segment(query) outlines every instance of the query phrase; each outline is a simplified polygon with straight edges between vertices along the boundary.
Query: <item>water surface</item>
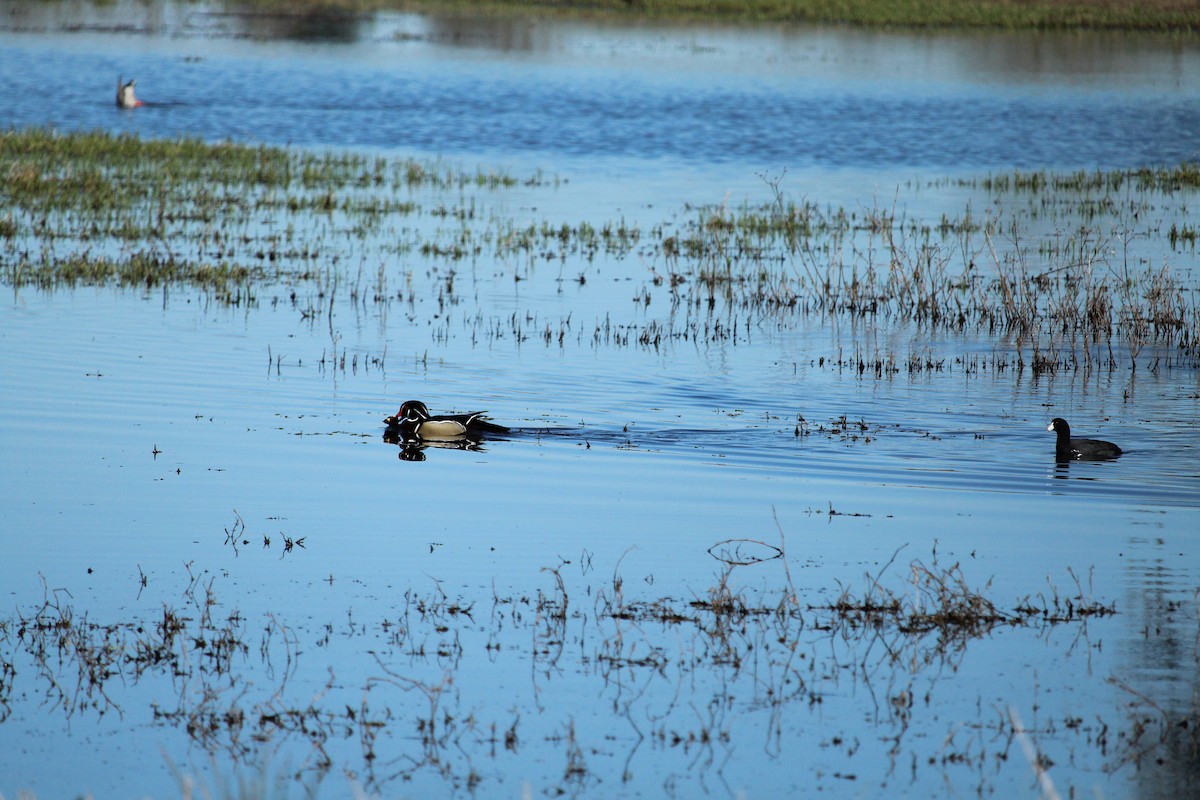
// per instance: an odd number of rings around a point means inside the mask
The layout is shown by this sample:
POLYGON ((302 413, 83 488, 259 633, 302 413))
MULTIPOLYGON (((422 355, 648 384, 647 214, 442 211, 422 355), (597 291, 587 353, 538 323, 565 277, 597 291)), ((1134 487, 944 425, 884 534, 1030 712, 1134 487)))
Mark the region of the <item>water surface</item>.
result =
MULTIPOLYGON (((455 304, 434 302, 446 264, 410 253, 385 258, 347 236, 344 279, 331 298, 309 285, 263 284, 252 304, 231 307, 192 287, 11 289, 0 313, 0 431, 5 619, 0 640, 0 793, 177 796, 184 775, 214 787, 234 772, 300 781, 320 796, 345 796, 351 781, 379 795, 584 796, 1033 794, 1037 788, 1009 712, 1020 718, 1059 792, 1125 797, 1185 794, 1197 778, 1195 717, 1200 508, 1196 370, 1180 357, 1171 368, 1055 373, 968 370, 971 355, 1011 353, 1013 341, 872 320, 853 325, 819 315, 741 318, 740 334, 638 346, 611 331, 681 317, 726 325, 737 310, 671 310, 670 291, 649 281, 655 253, 521 264, 481 257, 457 266, 455 304), (1005 611, 1103 603, 1117 614, 997 627, 977 635, 903 634, 893 624, 850 626, 826 606, 886 589, 913 604, 928 599, 921 571, 961 579, 1005 611), (381 418, 412 397, 440 410, 486 410, 516 431, 475 451, 431 448, 415 463, 383 440, 381 418), (1056 465, 1046 422, 1055 415, 1129 450, 1116 462, 1056 465), (934 353, 943 368, 877 377, 846 366, 853 352, 934 353), (417 299, 410 304, 351 299, 361 256, 417 299), (760 611, 794 595, 791 615, 736 618, 694 610, 724 585, 760 611), (188 634, 157 667, 139 649, 171 614, 186 618, 188 634), (730 568, 709 550, 730 538, 785 557, 730 568), (641 603, 696 617, 678 623, 635 612, 641 603), (80 637, 36 638, 67 615, 80 637), (79 667, 115 654, 100 676, 79 667)), ((120 4, 107 11, 23 5, 0 34, 6 123, 428 156, 558 177, 561 182, 480 195, 482 219, 686 224, 691 205, 771 201, 767 178, 823 206, 892 206, 929 223, 988 197, 939 179, 1024 169, 1126 169, 1196 157, 1198 50, 1189 40, 1111 35, 890 34, 819 30, 678 28, 383 15, 330 28, 188 6, 147 10, 120 4), (147 107, 128 114, 111 107, 115 76, 135 76, 147 107)), ((1139 236, 1136 255, 1187 275, 1194 255, 1139 236)), ((464 200, 416 193, 425 207, 464 200)))

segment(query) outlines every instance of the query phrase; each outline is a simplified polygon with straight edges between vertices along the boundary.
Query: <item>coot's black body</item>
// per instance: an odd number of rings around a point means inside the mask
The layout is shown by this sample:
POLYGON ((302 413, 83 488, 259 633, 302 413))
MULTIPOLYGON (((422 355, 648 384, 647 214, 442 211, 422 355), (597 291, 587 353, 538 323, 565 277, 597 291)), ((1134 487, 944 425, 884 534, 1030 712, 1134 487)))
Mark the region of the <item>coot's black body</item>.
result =
POLYGON ((1103 460, 1116 458, 1122 454, 1122 449, 1112 442, 1102 440, 1082 438, 1072 438, 1069 424, 1063 418, 1054 418, 1046 429, 1057 434, 1056 453, 1057 461, 1084 460, 1103 460))

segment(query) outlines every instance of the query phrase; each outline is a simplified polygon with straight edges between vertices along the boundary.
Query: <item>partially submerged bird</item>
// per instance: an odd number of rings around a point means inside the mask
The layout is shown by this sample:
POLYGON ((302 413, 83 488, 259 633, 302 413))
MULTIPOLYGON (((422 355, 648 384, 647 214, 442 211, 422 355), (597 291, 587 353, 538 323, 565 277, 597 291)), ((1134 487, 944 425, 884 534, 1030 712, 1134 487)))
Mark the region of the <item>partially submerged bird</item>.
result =
POLYGON ((128 109, 139 107, 145 104, 136 97, 135 88, 135 80, 131 79, 128 83, 123 83, 123 76, 119 76, 118 81, 118 88, 116 98, 116 104, 119 108, 128 109))
POLYGON ((1056 457, 1058 461, 1081 460, 1100 460, 1116 458, 1122 454, 1122 449, 1112 442, 1102 440, 1081 438, 1072 438, 1069 424, 1063 418, 1054 418, 1046 429, 1057 434, 1056 457))
POLYGON ((508 433, 509 429, 486 420, 483 412, 443 415, 431 415, 426 405, 422 401, 411 400, 403 403, 396 415, 384 419, 390 430, 397 430, 406 440, 450 441, 462 439, 477 439, 486 433, 501 434, 508 433))

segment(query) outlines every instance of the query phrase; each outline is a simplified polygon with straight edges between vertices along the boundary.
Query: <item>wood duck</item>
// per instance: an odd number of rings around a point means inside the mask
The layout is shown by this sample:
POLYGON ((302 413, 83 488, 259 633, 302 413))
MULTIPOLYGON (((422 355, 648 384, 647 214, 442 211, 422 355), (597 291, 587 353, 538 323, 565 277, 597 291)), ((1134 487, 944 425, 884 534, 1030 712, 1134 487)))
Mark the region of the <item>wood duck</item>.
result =
POLYGON ((484 416, 485 412, 444 415, 431 415, 426 405, 422 401, 411 400, 403 403, 396 415, 384 419, 390 430, 395 430, 406 440, 450 441, 462 439, 477 439, 486 433, 499 434, 509 433, 509 428, 489 422, 484 416))
POLYGON ((119 108, 128 109, 139 107, 145 104, 135 96, 135 80, 131 79, 128 83, 123 83, 123 77, 118 77, 118 88, 116 98, 116 104, 119 108))
POLYGON ((1122 454, 1122 449, 1113 443, 1102 440, 1079 438, 1072 438, 1069 424, 1063 418, 1056 418, 1047 426, 1047 430, 1057 434, 1056 455, 1057 461, 1084 460, 1099 460, 1116 458, 1122 454))

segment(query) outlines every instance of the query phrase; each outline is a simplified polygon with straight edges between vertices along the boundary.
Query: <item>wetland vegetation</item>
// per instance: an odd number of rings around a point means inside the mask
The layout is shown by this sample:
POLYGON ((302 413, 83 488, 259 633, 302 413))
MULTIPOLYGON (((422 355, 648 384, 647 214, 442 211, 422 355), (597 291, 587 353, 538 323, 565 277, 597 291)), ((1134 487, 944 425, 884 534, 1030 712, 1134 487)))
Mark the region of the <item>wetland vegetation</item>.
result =
MULTIPOLYGON (((589 553, 544 569, 542 585, 520 594, 458 595, 406 587, 386 612, 345 610, 343 616, 307 626, 282 611, 261 616, 244 614, 224 572, 187 564, 185 585, 151 614, 134 619, 100 619, 75 604, 69 591, 45 587, 41 603, 0 616, 0 724, 20 701, 14 690, 40 696, 46 710, 72 721, 112 716, 180 730, 204 752, 226 759, 242 777, 242 796, 259 796, 273 774, 314 794, 324 781, 340 786, 334 767, 370 796, 387 796, 401 787, 441 785, 448 791, 491 792, 499 775, 519 764, 533 741, 549 751, 562 772, 547 790, 567 794, 599 785, 590 763, 615 757, 626 765, 622 784, 632 779, 641 750, 683 752, 693 769, 720 785, 723 754, 743 739, 774 752, 792 716, 816 722, 851 689, 874 697, 876 729, 899 786, 905 771, 926 768, 975 780, 984 795, 1006 761, 1028 759, 1029 773, 1052 786, 1049 760, 1037 740, 1053 730, 1107 756, 1114 766, 1156 758, 1168 748, 1197 752, 1197 729, 1160 710, 1130 687, 1126 718, 1069 715, 1026 728, 1013 708, 978 708, 969 735, 931 743, 910 732, 914 716, 935 710, 934 688, 963 666, 967 648, 989 639, 1065 640, 1100 648, 1090 625, 1120 612, 1073 571, 1063 577, 1071 586, 1020 598, 998 598, 988 584, 975 585, 959 562, 945 564, 936 544, 929 558, 900 563, 901 550, 862 577, 861 592, 849 586, 798 588, 787 565, 783 531, 775 544, 753 539, 727 540, 710 549, 718 566, 708 590, 690 597, 631 597, 619 562, 602 579, 589 553), (501 665, 523 647, 530 647, 528 685, 517 689, 526 710, 489 704, 474 673, 501 665), (616 725, 595 722, 585 710, 555 703, 566 683, 611 704, 616 725), (724 693, 704 709, 681 700, 689 684, 719 674, 724 693), (299 677, 317 652, 340 655, 316 693, 299 677), (282 769, 270 759, 283 743, 307 743, 305 762, 282 769), (770 583, 754 588, 740 576, 765 566, 778 566, 770 583), (743 716, 759 721, 757 734, 744 726, 743 716)), ((305 557, 291 542, 274 543, 236 518, 224 532, 226 552, 236 558, 305 557)), ((851 757, 865 744, 834 730, 820 744, 851 757)), ((195 786, 187 774, 181 776, 185 797, 195 786)))
MULTIPOLYGON (((974 27, 1053 30, 1072 29, 1105 29, 1195 32, 1200 26, 1200 13, 1191 0, 1155 0, 1149 3, 1126 0, 1043 0, 1038 2, 949 0, 709 0, 490 0, 480 3, 451 0, 310 0, 298 5, 310 13, 359 12, 385 9, 422 10, 457 10, 563 14, 663 20, 697 20, 744 23, 791 23, 852 25, 876 28, 900 27, 921 28, 974 27)), ((295 13, 298 4, 267 0, 255 0, 253 5, 295 13)))
MULTIPOLYGON (((1194 392, 1200 362, 1195 163, 1089 170, 978 170, 946 149, 946 169, 893 185, 886 157, 846 151, 858 185, 837 195, 839 172, 760 173, 760 164, 812 165, 796 153, 828 147, 809 130, 782 149, 723 162, 726 139, 692 162, 646 149, 595 151, 597 138, 543 140, 549 121, 615 80, 603 65, 577 93, 574 59, 600 41, 624 77, 627 57, 646 45, 684 78, 601 99, 597 119, 640 103, 657 110, 701 69, 722 70, 766 41, 755 37, 706 62, 708 36, 651 34, 572 29, 584 44, 518 42, 500 94, 548 115, 514 118, 456 152, 509 153, 514 132, 537 144, 504 169, 394 153, 397 141, 427 154, 462 120, 413 111, 412 97, 465 106, 510 54, 508 25, 484 26, 504 55, 441 46, 472 29, 409 18, 351 32, 352 47, 319 36, 271 42, 252 64, 229 55, 267 33, 207 8, 164 36, 166 55, 142 55, 164 105, 125 114, 77 83, 83 69, 105 72, 125 48, 67 27, 55 56, 96 48, 46 80, 50 120, 68 95, 86 123, 126 133, 21 126, 0 133, 0 281, 11 298, 0 318, 5 354, 0 440, 7 491, 0 517, 9 533, 0 639, 0 793, 29 787, 44 797, 131 790, 150 796, 744 796, 878 794, 1182 796, 1200 776, 1194 392), (514 432, 478 450, 430 450, 420 464, 380 436, 382 416, 411 396, 446 410, 485 408, 514 432), (208 86, 277 87, 249 128, 279 116, 275 139, 309 146, 239 145, 230 114, 209 108, 208 86), (1057 465, 1045 418, 1061 413, 1129 449, 1117 462, 1057 465), (330 149, 305 136, 313 110, 295 99, 322 80, 321 119, 359 150, 330 149), (704 158, 722 164, 680 192, 657 192, 656 179, 704 158), (883 182, 886 197, 832 201, 883 182), (393 126, 364 141, 353 134, 382 120, 393 126)), ((866 125, 831 131, 834 138, 868 137, 928 108, 918 91, 875 119, 879 95, 865 93, 866 125)), ((783 73, 827 53, 835 71, 857 55, 808 40, 784 53, 783 73)), ((996 117, 1032 126, 1083 107, 1003 104, 996 117)), ((971 87, 966 108, 949 101, 930 127, 977 116, 994 98, 971 87)), ((802 112, 851 86, 783 94, 802 112)), ((932 50, 924 35, 884 59, 913 65, 932 50)), ((727 91, 724 115, 758 90, 756 73, 727 91)), ((1063 18, 964 24, 1107 27, 1063 18)), ((636 2, 614 13, 639 21, 667 6, 636 2)), ((1000 147, 985 163, 1022 163, 1000 147)), ((682 102, 706 108, 708 86, 682 102)))
MULTIPOLYGON (((954 182, 987 201, 933 221, 909 218, 899 197, 888 207, 845 209, 787 196, 777 176, 762 176, 775 200, 762 206, 693 206, 646 225, 621 219, 564 221, 502 213, 488 198, 512 191, 551 193, 562 179, 539 172, 517 176, 432 162, 189 141, 145 141, 130 136, 26 130, 0 135, 4 260, 0 277, 12 287, 119 284, 146 288, 177 283, 202 287, 221 303, 289 302, 306 318, 319 316, 339 287, 361 307, 409 307, 428 301, 441 310, 431 336, 467 335, 472 342, 495 339, 659 348, 676 343, 748 340, 755 328, 793 325, 797 318, 816 316, 987 338, 1007 344, 989 363, 976 359, 963 369, 1127 371, 1195 366, 1200 358, 1200 305, 1194 269, 1195 227, 1187 211, 1198 189, 1196 165, 1102 173, 1012 173, 954 182), (501 264, 516 284, 547 268, 585 293, 598 260, 643 264, 627 317, 614 310, 587 322, 570 313, 557 320, 488 316, 483 308, 453 314, 477 288, 480 260, 501 264)), ((837 365, 875 374, 943 369, 946 360, 913 352, 884 351, 857 340, 837 365)))

